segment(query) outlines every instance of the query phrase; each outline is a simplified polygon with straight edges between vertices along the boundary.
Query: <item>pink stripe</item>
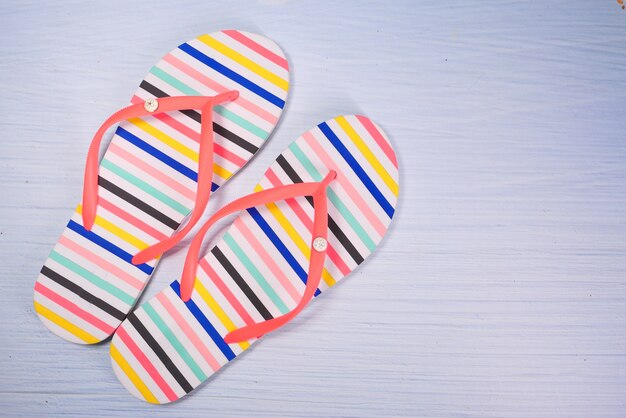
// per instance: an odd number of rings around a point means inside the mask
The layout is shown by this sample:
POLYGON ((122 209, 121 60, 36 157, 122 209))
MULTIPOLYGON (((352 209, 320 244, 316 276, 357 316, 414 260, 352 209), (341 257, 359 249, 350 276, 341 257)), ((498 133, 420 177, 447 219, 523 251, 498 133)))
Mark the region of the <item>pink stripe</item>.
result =
MULTIPOLYGON (((294 198, 286 199, 286 202, 304 225, 305 225, 308 230, 312 232, 313 228, 313 224, 312 220, 294 198)), ((330 259, 339 269, 344 276, 351 272, 351 270, 337 252, 332 245, 329 245, 327 249, 327 254, 330 259)), ((283 184, 273 171, 270 169, 266 172, 266 176, 273 186, 279 186, 283 184)))
MULTIPOLYGON (((228 88, 220 84, 214 80, 198 71, 181 60, 175 57, 170 53, 165 56, 163 60, 169 63, 181 71, 203 84, 207 86, 212 90, 218 93, 222 93, 229 90, 228 88)), ((272 124, 276 124, 279 118, 268 111, 241 96, 235 100, 236 104, 265 120, 272 124)))
POLYGON ((199 263, 200 266, 203 270, 209 277, 231 305, 236 311, 240 317, 248 325, 253 324, 254 320, 250 316, 245 309, 236 298, 232 293, 226 286, 217 274, 210 266, 207 262, 205 258, 202 258, 199 263))
POLYGON ((288 70, 288 63, 286 59, 278 55, 237 31, 235 30, 224 30, 222 32, 266 58, 271 61, 280 66, 286 70, 288 70))
POLYGON ((116 332, 122 341, 140 363, 153 380, 159 387, 168 399, 171 401, 178 399, 178 397, 171 388, 165 381, 143 352, 135 343, 123 327, 119 327, 116 332))
POLYGON ((293 301, 297 304, 301 299, 301 295, 284 273, 265 249, 248 228, 239 216, 234 223, 235 227, 241 232, 244 237, 258 254, 289 294, 293 301))
POLYGON ((101 196, 99 196, 98 201, 98 205, 104 209, 108 211, 132 225, 155 238, 160 241, 166 239, 167 235, 164 234, 120 208, 111 202, 105 199, 101 196))
POLYGON ((375 140, 379 146, 387 156, 392 163, 397 169, 398 165, 395 153, 391 147, 388 141, 383 137, 381 133, 373 124, 371 120, 364 116, 358 115, 357 114, 357 118, 365 128, 368 132, 375 140))
POLYGON ((123 159, 140 169, 144 172, 177 192, 190 200, 195 201, 196 197, 196 193, 182 184, 176 181, 171 177, 122 148, 114 143, 110 143, 109 150, 123 159))
MULTIPOLYGON (((167 114, 163 113, 151 115, 154 117, 191 140, 200 143, 200 134, 167 114)), ((241 167, 248 161, 214 142, 214 153, 231 162, 239 167, 241 167)), ((134 104, 145 101, 144 100, 135 95, 130 102, 134 104)))
POLYGON ((213 371, 217 371, 221 366, 191 327, 174 306, 164 293, 158 293, 157 298, 177 324, 181 328, 188 338, 209 364, 213 371))
POLYGON ((35 291, 69 311, 75 315, 109 335, 113 333, 114 328, 78 306, 45 286, 38 281, 35 285, 35 291))
MULTIPOLYGON (((153 117, 161 121, 174 129, 187 137, 187 138, 199 143, 200 139, 200 134, 193 129, 177 120, 165 113, 157 113, 150 115, 153 117)), ((144 102, 145 100, 136 95, 135 94, 131 100, 131 103, 135 104, 144 102)))
POLYGON ((337 171, 338 175, 336 179, 343 188, 350 199, 352 200, 354 208, 358 208, 365 216, 370 223, 381 237, 385 235, 386 229, 380 220, 351 183, 335 163, 334 161, 309 131, 303 135, 304 139, 314 152, 328 168, 337 171))
POLYGON ((67 248, 105 270, 134 288, 139 290, 143 289, 144 283, 107 261, 91 252, 87 249, 74 242, 62 234, 58 242, 67 248))

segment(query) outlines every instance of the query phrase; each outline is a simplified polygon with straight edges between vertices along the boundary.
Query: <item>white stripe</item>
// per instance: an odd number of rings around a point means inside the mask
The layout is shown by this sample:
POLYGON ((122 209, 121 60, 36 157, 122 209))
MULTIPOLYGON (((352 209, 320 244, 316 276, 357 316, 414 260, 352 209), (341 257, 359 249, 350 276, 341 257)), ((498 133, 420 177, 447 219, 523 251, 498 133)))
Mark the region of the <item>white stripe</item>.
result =
POLYGON ((52 322, 42 315, 38 314, 38 316, 47 328, 53 333, 68 341, 79 344, 85 345, 89 344, 84 341, 68 331, 52 322))
POLYGON ((147 401, 128 377, 125 372, 121 369, 115 360, 111 356, 111 364, 114 371, 118 379, 123 385, 132 395, 141 400, 147 401))

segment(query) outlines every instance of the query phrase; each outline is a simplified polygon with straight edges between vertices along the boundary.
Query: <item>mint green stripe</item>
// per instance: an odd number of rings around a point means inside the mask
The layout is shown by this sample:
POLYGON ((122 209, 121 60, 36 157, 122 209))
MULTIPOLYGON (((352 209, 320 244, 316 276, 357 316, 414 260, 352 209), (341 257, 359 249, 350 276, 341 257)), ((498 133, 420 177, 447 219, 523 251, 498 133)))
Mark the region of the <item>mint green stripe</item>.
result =
MULTIPOLYGON (((347 220, 349 224, 369 250, 372 251, 375 249, 376 245, 349 209, 332 189, 328 187, 327 191, 327 195, 329 199, 339 211, 342 216, 347 220)), ((302 164, 315 181, 321 181, 323 177, 294 141, 289 147, 296 157, 302 164)))
POLYGON ((143 305, 143 308, 148 315, 174 348, 200 381, 204 381, 207 377, 189 353, 176 337, 175 335, 151 305, 149 302, 143 305))
MULTIPOLYGON (((251 122, 218 105, 214 107, 215 112, 223 116, 232 122, 255 135, 261 139, 265 140, 269 135, 269 133, 251 122)), ((193 96, 201 96, 202 94, 196 90, 190 87, 181 81, 177 79, 158 67, 155 66, 149 71, 154 75, 186 95, 193 96)))
POLYGON ((153 66, 149 73, 151 73, 172 86, 186 95, 195 96, 201 96, 202 94, 169 74, 161 69, 155 66, 153 66))
POLYGON ((247 120, 241 117, 226 109, 222 106, 219 105, 214 108, 215 112, 225 117, 231 121, 237 124, 244 129, 252 133, 261 139, 265 140, 269 136, 269 132, 266 131, 247 120))
POLYGON ((126 171, 109 160, 103 159, 101 163, 101 166, 106 168, 139 188, 172 208, 181 214, 186 216, 191 210, 152 186, 126 171))
POLYGON ((288 312, 289 309, 275 292, 271 286, 241 248, 229 233, 226 233, 223 237, 224 240, 231 249, 252 275, 261 287, 283 314, 288 312))
POLYGON ((127 304, 127 305, 132 306, 136 300, 134 298, 123 291, 114 286, 110 283, 97 276, 74 262, 53 250, 48 257, 84 278, 93 284, 127 304))

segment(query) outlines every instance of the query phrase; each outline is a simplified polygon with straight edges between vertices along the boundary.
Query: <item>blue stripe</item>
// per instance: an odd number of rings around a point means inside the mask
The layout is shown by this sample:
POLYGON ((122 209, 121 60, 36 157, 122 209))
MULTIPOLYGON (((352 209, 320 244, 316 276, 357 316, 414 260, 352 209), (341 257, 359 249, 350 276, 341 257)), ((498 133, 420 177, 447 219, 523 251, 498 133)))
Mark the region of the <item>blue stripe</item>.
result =
POLYGON ((154 147, 145 142, 141 139, 128 131, 121 127, 118 127, 116 134, 164 163, 192 180, 197 182, 197 178, 198 176, 196 172, 154 147))
MULTIPOLYGON (((191 313, 202 326, 229 361, 235 358, 236 356, 229 346, 194 302, 191 299, 184 303, 191 313)), ((178 281, 173 281, 170 286, 179 298, 180 296, 180 285, 178 281)))
POLYGON ((352 155, 342 142, 325 122, 318 125, 320 129, 349 165, 389 217, 392 218, 394 213, 394 208, 386 199, 367 174, 352 155))
MULTIPOLYGON (((171 157, 154 147, 150 145, 138 137, 121 127, 118 127, 116 134, 169 166, 192 180, 197 182, 197 173, 171 157)), ((212 183, 211 188, 212 192, 218 189, 219 185, 212 183)))
POLYGON ((130 264, 136 267, 148 275, 152 274, 154 268, 145 263, 138 265, 133 264, 132 261, 133 256, 122 249, 91 231, 88 231, 81 225, 72 220, 70 220, 67 226, 68 228, 77 233, 125 261, 130 264))
MULTIPOLYGON (((248 212, 285 259, 305 285, 308 277, 307 272, 302 268, 294 257, 258 211, 256 208, 248 208, 248 212)), ((321 292, 317 288, 315 295, 316 296, 321 292)))
POLYGON ((179 46, 180 49, 201 62, 234 81, 271 103, 282 109, 285 105, 285 101, 266 90, 256 84, 220 63, 199 51, 190 45, 186 43, 179 46))

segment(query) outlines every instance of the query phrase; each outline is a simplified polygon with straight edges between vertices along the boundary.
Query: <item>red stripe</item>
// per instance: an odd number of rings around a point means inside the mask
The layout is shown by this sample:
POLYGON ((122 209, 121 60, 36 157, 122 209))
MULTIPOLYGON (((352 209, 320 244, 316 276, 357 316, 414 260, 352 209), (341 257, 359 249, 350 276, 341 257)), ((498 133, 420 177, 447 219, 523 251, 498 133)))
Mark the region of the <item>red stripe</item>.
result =
POLYGON ((127 333, 124 327, 119 327, 115 333, 117 334, 134 356, 141 364, 146 371, 170 401, 178 400, 178 397, 157 371, 150 361, 127 333))
POLYGON ((109 335, 114 332, 114 327, 107 324, 90 313, 84 310, 72 302, 48 288, 39 282, 37 282, 34 287, 35 291, 44 296, 48 299, 60 306, 97 328, 109 335))
POLYGON ((224 30, 222 32, 244 45, 278 65, 284 69, 288 71, 288 63, 286 59, 280 56, 247 37, 243 34, 235 30, 224 30))
POLYGON ((99 206, 132 225, 155 238, 160 241, 165 239, 168 237, 165 234, 157 230, 129 213, 118 207, 116 205, 100 196, 98 200, 99 206))
POLYGON ((387 156, 397 169, 398 165, 395 153, 391 147, 389 143, 383 136, 379 130, 374 125, 371 120, 364 116, 356 115, 356 117, 375 140, 379 146, 387 156))
POLYGON ((199 262, 199 264, 202 269, 208 276, 222 293, 241 318, 249 325, 255 323, 255 322, 237 299, 224 283, 215 271, 209 265, 205 258, 202 258, 199 262))

